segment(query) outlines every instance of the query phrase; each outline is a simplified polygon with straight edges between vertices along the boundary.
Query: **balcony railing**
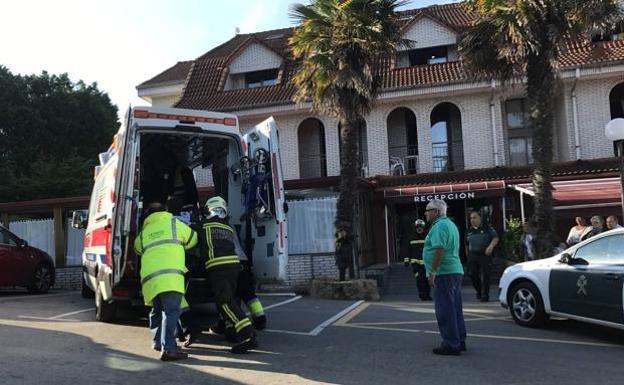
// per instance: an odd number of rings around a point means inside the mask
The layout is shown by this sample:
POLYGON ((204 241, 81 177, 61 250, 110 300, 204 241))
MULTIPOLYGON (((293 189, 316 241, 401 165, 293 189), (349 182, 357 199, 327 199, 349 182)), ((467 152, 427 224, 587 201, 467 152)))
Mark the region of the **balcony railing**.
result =
POLYGON ((397 146, 389 147, 389 155, 390 175, 398 175, 415 174, 419 172, 418 155, 418 147, 414 144, 409 146, 397 146))
POLYGON ((460 170, 464 169, 463 152, 463 144, 459 141, 454 143, 433 143, 432 148, 433 152, 432 156, 433 160, 433 166, 434 172, 440 172, 460 170))
POLYGON ((326 154, 319 154, 315 155, 299 156, 300 178, 303 179, 310 178, 323 177, 327 176, 326 154))

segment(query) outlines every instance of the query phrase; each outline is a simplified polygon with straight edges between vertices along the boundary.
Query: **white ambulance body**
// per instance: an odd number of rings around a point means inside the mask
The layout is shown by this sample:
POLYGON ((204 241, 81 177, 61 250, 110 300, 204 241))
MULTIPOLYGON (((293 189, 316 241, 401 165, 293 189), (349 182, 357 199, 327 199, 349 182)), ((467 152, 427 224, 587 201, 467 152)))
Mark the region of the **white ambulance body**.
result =
MULTIPOLYGON (((109 150, 99 156, 100 164, 95 171, 95 181, 90 201, 87 219, 79 212, 74 212, 73 227, 86 227, 83 261, 83 296, 95 294, 96 318, 102 321, 114 321, 119 303, 142 304, 139 273, 141 259, 135 255, 133 244, 143 210, 154 201, 163 202, 169 197, 176 194, 195 215, 207 197, 190 203, 188 198, 198 195, 194 177, 180 178, 181 173, 210 174, 214 185, 214 195, 220 195, 228 202, 231 225, 237 230, 247 252, 252 255, 256 277, 285 280, 287 260, 286 209, 277 128, 274 120, 270 118, 241 136, 236 116, 212 112, 169 108, 136 107, 129 110, 124 123, 116 135, 109 150)), ((194 286, 198 292, 207 285, 198 277, 198 282, 189 284, 189 296, 194 286)))

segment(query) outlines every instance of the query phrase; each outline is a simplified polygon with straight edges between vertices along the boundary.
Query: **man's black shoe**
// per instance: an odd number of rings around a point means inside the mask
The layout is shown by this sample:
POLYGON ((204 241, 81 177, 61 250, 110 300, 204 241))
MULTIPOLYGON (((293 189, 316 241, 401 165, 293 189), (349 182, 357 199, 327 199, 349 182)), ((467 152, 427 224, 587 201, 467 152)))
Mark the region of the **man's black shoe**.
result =
POLYGON ((479 300, 482 302, 489 302, 489 296, 484 296, 479 300))
POLYGON ((433 353, 437 355, 456 356, 462 355, 461 354, 461 352, 458 348, 457 350, 446 346, 441 346, 433 349, 433 353))
POLYGON ((482 297, 480 293, 478 293, 477 292, 476 297, 477 300, 481 300, 482 297))
POLYGON ((162 349, 160 345, 152 345, 152 349, 156 351, 160 352, 162 349))
POLYGON ((461 342, 460 345, 460 351, 465 351, 467 350, 465 341, 463 342, 461 342))
POLYGON ((216 324, 211 326, 210 329, 213 333, 221 335, 224 335, 226 331, 226 328, 224 323, 223 322, 219 322, 216 324))
POLYGON ((260 316, 252 319, 252 321, 254 329, 259 330, 264 330, 266 327, 267 323, 267 319, 265 315, 262 315, 260 316))
POLYGON ((188 347, 195 343, 201 334, 201 331, 192 331, 187 337, 187 338, 183 345, 184 347, 188 347))
POLYGON ((238 344, 233 346, 230 351, 235 354, 242 354, 246 353, 250 350, 257 349, 258 347, 258 343, 255 337, 251 337, 244 340, 238 344))

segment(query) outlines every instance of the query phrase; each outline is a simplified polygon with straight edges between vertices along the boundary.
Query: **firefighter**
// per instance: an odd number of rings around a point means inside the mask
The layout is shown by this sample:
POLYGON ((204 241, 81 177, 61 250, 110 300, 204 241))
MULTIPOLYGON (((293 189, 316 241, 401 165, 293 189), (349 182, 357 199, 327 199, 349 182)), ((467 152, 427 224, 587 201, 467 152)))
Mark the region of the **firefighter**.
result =
POLYGON ((149 316, 150 329, 153 335, 153 348, 161 352, 160 360, 167 361, 185 359, 189 355, 178 351, 175 339, 175 332, 182 309, 188 306, 184 300, 185 288, 185 282, 184 275, 187 270, 185 264, 185 250, 189 250, 197 244, 198 236, 192 229, 173 217, 160 203, 153 203, 148 206, 147 216, 144 221, 140 232, 136 237, 134 246, 137 254, 141 256, 141 268, 140 273, 142 289, 145 304, 152 307, 149 316))
POLYGON ((426 235, 425 228, 425 222, 421 219, 417 219, 415 222, 415 232, 410 240, 409 253, 409 257, 404 259, 405 266, 411 265, 415 277, 417 281, 417 285, 419 296, 422 301, 428 301, 432 300, 430 293, 430 287, 426 276, 423 258, 423 252, 426 235))
POLYGON ((241 309, 236 298, 236 292, 238 276, 241 271, 241 266, 239 258, 235 250, 235 240, 236 234, 227 221, 227 205, 224 199, 220 197, 212 197, 206 203, 207 218, 202 223, 200 249, 206 261, 205 266, 219 312, 225 323, 226 328, 232 328, 236 332, 237 342, 231 349, 232 353, 241 354, 258 347, 256 335, 252 327, 252 323, 241 309))

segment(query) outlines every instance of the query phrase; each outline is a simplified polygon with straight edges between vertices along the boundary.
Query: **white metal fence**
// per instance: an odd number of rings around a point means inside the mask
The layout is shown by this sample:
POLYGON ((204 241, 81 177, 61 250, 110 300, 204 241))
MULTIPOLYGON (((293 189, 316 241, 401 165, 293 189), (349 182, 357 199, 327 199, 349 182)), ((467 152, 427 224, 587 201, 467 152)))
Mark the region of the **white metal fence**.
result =
POLYGON ((335 218, 337 198, 336 197, 325 198, 298 200, 288 202, 289 209, 287 214, 288 226, 288 242, 289 254, 330 253, 334 251, 334 237, 333 233, 334 227, 333 223, 335 218))
POLYGON ((9 227, 10 231, 19 237, 27 241, 29 245, 43 250, 54 258, 55 256, 54 233, 54 223, 53 219, 43 219, 39 220, 31 220, 10 222, 9 227))
MULTIPOLYGON (((27 241, 29 245, 35 247, 44 251, 55 259, 54 228, 54 220, 50 218, 48 219, 17 221, 10 222, 9 226, 9 230, 19 237, 27 241)), ((78 230, 72 229, 68 220, 66 231, 67 237, 66 259, 65 266, 80 266, 83 249, 85 229, 78 230)))

